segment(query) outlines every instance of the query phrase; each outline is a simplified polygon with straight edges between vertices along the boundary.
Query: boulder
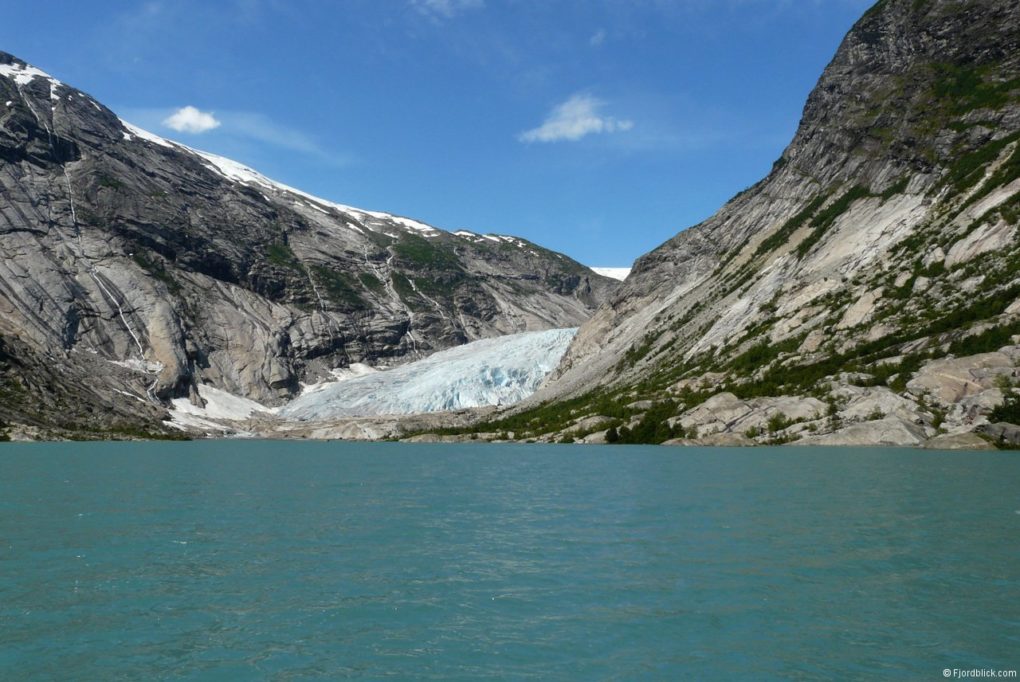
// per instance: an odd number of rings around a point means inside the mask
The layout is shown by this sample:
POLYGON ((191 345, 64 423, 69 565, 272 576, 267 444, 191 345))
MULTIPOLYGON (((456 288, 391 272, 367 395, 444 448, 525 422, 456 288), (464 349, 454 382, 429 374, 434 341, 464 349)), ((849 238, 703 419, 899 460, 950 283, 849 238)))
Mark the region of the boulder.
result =
POLYGON ((748 404, 731 393, 725 392, 713 396, 700 405, 686 412, 677 420, 684 428, 697 427, 700 433, 707 434, 728 430, 729 426, 748 414, 752 411, 748 404))
POLYGON ((836 328, 839 329, 846 329, 854 327, 868 320, 872 315, 877 302, 881 299, 883 292, 883 288, 878 288, 864 293, 858 300, 847 309, 836 328))
POLYGON ((888 417, 883 419, 854 424, 829 434, 806 437, 796 443, 799 445, 846 446, 915 446, 925 442, 935 431, 894 417, 888 417))
POLYGON ((562 432, 562 435, 569 435, 578 434, 584 432, 589 432, 615 420, 611 418, 603 415, 594 415, 580 419, 562 432))
POLYGON ((875 414, 879 413, 884 417, 895 417, 907 422, 918 423, 923 419, 921 411, 915 402, 898 395, 886 387, 865 387, 847 386, 835 391, 836 395, 842 397, 847 401, 845 407, 839 411, 839 417, 843 420, 849 422, 866 421, 872 419, 875 414))
POLYGON ((915 395, 929 394, 939 403, 948 406, 958 402, 964 398, 994 387, 998 376, 1012 376, 1015 371, 1012 360, 1003 352, 991 352, 956 358, 947 358, 936 360, 925 365, 907 384, 908 391, 915 395))
POLYGON ((716 433, 696 440, 697 445, 708 446, 743 447, 748 446, 752 446, 756 444, 753 440, 739 433, 716 433))
POLYGON ((939 450, 993 450, 996 448, 985 439, 973 432, 966 432, 968 433, 945 434, 934 437, 923 443, 922 447, 926 449, 939 450))
POLYGON ((975 429, 975 433, 987 436, 994 442, 1002 446, 1011 447, 1015 447, 1020 446, 1020 426, 1003 422, 989 423, 980 425, 975 429))
POLYGON ((955 265, 965 262, 981 254, 1004 249, 1013 239, 1015 228, 1002 221, 998 223, 987 223, 977 228, 967 236, 957 241, 950 249, 945 260, 945 266, 950 269, 955 265))

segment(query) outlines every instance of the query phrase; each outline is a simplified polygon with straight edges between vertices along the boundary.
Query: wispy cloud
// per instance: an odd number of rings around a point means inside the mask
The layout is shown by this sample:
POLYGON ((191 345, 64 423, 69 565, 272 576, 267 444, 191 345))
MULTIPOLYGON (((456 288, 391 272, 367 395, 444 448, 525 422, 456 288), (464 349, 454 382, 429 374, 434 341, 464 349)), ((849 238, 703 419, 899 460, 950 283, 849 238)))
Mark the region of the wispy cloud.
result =
POLYGON ((218 111, 215 117, 190 106, 177 109, 123 109, 122 113, 125 119, 154 132, 166 134, 170 130, 180 133, 206 133, 213 136, 220 142, 236 145, 269 147, 305 155, 330 165, 343 166, 350 163, 350 157, 332 152, 326 148, 313 137, 299 130, 277 122, 265 115, 257 112, 230 110, 218 111), (214 125, 209 125, 210 121, 204 117, 211 118, 214 125))
POLYGON ((601 115, 600 110, 605 106, 604 102, 590 95, 584 94, 575 94, 564 102, 556 106, 540 126, 523 132, 518 135, 519 141, 527 143, 540 142, 575 141, 591 134, 622 132, 630 130, 635 125, 629 120, 623 120, 601 115))
POLYGON ((464 11, 469 10, 484 8, 484 0, 410 0, 411 6, 424 15, 434 19, 448 19, 464 11))
POLYGON ((200 134, 214 129, 220 126, 221 122, 211 113, 201 111, 195 107, 189 105, 178 109, 174 113, 162 121, 164 125, 176 131, 195 134, 200 134))
POLYGON ((310 136, 296 129, 277 123, 267 116, 256 112, 230 111, 222 115, 226 128, 225 132, 238 136, 245 137, 277 147, 312 155, 319 155, 323 153, 322 146, 310 136))
POLYGON ((599 28, 589 39, 589 45, 593 47, 600 47, 605 41, 607 37, 607 33, 605 29, 599 28))

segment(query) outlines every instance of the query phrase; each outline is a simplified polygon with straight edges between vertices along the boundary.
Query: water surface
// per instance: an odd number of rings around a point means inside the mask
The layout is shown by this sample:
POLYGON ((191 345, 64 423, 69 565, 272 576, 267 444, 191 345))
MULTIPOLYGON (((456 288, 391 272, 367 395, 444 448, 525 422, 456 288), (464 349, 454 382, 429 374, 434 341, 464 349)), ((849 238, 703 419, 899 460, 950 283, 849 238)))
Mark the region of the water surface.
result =
POLYGON ((1015 453, 938 453, 912 450, 789 448, 736 450, 629 447, 364 444, 212 441, 187 443, 5 445, 0 451, 0 679, 298 679, 373 678, 710 679, 941 678, 943 668, 1020 668, 1020 457, 1015 453))

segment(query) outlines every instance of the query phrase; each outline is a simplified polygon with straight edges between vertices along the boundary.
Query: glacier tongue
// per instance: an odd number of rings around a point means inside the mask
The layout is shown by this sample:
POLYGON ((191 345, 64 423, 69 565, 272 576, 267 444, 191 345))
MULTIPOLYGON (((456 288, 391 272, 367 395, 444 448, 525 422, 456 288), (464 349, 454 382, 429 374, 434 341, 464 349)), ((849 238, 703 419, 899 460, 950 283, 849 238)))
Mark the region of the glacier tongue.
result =
POLYGON ((286 419, 323 420, 340 417, 406 414, 454 410, 478 406, 511 404, 531 395, 549 372, 555 368, 577 330, 573 328, 522 333, 477 341, 437 353, 418 361, 389 370, 354 377, 313 387, 279 410, 278 415, 286 419))

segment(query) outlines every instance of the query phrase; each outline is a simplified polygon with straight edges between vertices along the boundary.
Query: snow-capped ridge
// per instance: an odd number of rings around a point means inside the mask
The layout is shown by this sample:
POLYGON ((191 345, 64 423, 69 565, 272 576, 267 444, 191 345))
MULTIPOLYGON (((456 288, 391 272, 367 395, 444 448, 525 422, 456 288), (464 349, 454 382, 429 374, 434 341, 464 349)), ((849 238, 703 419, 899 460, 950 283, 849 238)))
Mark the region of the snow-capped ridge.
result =
POLYGON ((4 76, 13 79, 16 84, 20 86, 28 84, 37 77, 41 77, 50 81, 52 87, 63 85, 63 83, 42 70, 27 64, 12 63, 10 64, 0 64, 0 76, 4 76))
MULTIPOLYGON (((132 141, 135 137, 166 148, 174 148, 200 157, 206 167, 231 181, 259 187, 272 193, 284 193, 296 196, 311 202, 313 209, 325 212, 331 209, 351 217, 372 230, 382 226, 371 224, 381 222, 396 225, 410 231, 420 233, 427 237, 440 235, 442 231, 423 222, 408 218, 387 213, 362 209, 324 199, 269 178, 248 166, 234 160, 215 154, 195 149, 186 145, 161 137, 121 119, 121 123, 126 128, 123 137, 125 141, 132 141)), ((358 229, 353 224, 351 229, 358 229)))
POLYGON ((491 233, 485 234, 481 234, 466 230, 457 230, 451 234, 476 243, 483 241, 488 241, 496 243, 508 243, 521 248, 531 248, 531 245, 519 238, 508 235, 503 235, 491 233))

